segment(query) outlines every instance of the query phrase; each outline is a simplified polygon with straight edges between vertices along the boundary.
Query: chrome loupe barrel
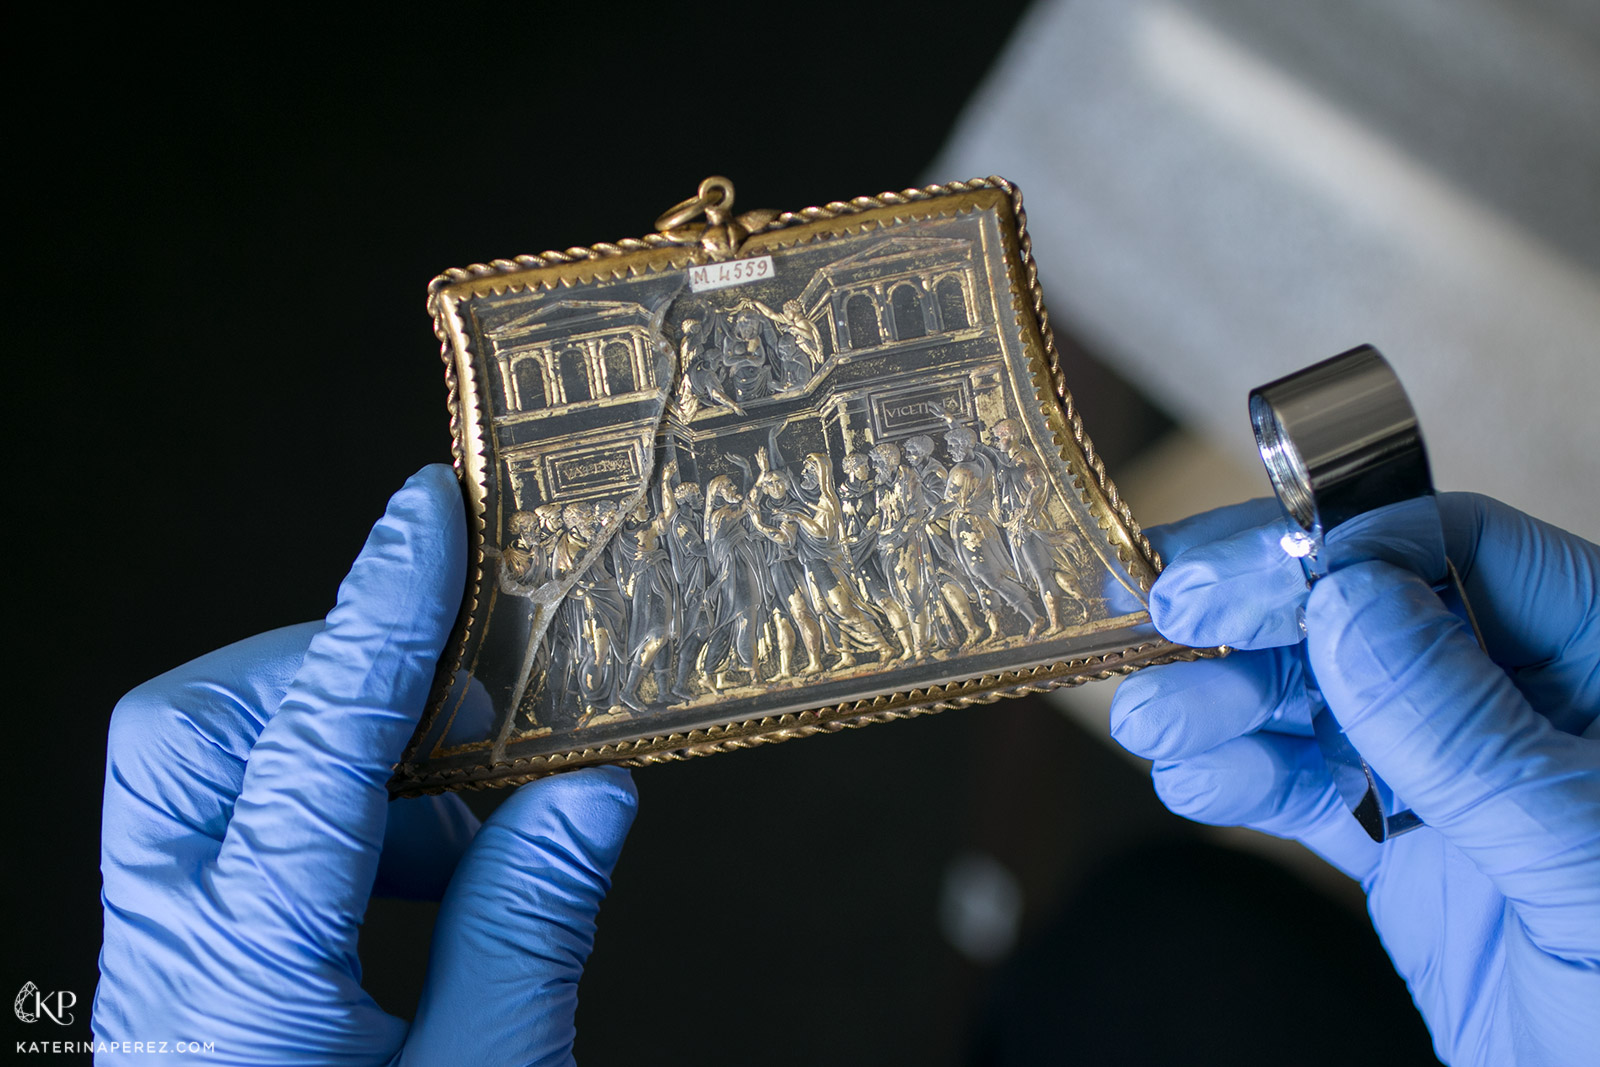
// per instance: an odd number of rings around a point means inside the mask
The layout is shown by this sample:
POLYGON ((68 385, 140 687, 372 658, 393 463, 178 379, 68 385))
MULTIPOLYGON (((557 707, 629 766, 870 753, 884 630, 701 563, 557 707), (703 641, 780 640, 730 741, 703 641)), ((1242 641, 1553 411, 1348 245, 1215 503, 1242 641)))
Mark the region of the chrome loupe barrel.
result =
POLYGON ((1303 529, 1329 531, 1356 515, 1434 492, 1430 470, 1416 414, 1394 370, 1376 349, 1366 344, 1252 390, 1249 397, 1250 413, 1260 451, 1277 495, 1292 519, 1303 529))
MULTIPOLYGON (((1429 465, 1415 412, 1396 374, 1375 347, 1361 346, 1255 389, 1249 395, 1250 414, 1260 453, 1277 496, 1298 531, 1285 536, 1284 549, 1299 559, 1309 585, 1342 563, 1368 557, 1366 546, 1374 542, 1372 526, 1387 527, 1390 537, 1378 531, 1377 543, 1420 545, 1425 567, 1438 567, 1437 582, 1448 569, 1429 465), (1351 534, 1342 544, 1340 526, 1351 534)), ((1380 842, 1422 824, 1410 810, 1402 810, 1343 733, 1325 703, 1307 659, 1304 673, 1314 732, 1341 797, 1370 836, 1380 842)))

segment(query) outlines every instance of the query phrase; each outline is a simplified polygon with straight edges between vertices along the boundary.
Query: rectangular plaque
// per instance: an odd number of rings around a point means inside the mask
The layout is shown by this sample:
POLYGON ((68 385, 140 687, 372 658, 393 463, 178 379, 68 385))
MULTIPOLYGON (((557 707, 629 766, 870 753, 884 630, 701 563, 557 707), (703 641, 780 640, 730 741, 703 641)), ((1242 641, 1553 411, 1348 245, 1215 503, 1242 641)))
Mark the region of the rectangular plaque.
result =
POLYGON ((888 439, 919 433, 942 432, 948 420, 968 421, 974 414, 970 382, 963 378, 939 382, 927 382, 873 394, 872 400, 875 431, 881 438, 888 439))
POLYGON ((562 499, 597 491, 617 490, 626 491, 636 484, 642 472, 636 449, 628 444, 598 448, 584 448, 564 454, 546 457, 547 480, 552 499, 562 499))
POLYGON ((456 466, 468 501, 472 562, 460 624, 444 655, 434 695, 391 785, 400 794, 519 781, 591 763, 664 761, 951 708, 1205 654, 1164 641, 1150 624, 1145 601, 1160 564, 1092 453, 1044 318, 1018 191, 1001 179, 984 179, 777 214, 726 215, 732 187, 695 225, 676 207, 649 238, 452 270, 431 285, 430 302, 449 372, 456 466))
POLYGON ((762 256, 749 259, 703 265, 691 268, 689 272, 690 289, 695 292, 704 292, 747 283, 771 276, 774 269, 772 256, 762 256))

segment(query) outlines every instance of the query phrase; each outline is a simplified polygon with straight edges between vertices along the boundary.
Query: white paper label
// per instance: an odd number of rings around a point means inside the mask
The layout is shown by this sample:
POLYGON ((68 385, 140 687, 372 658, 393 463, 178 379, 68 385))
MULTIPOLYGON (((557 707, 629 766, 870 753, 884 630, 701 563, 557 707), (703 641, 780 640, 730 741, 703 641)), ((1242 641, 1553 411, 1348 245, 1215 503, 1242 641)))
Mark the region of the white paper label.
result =
POLYGON ((692 267, 689 272, 690 289, 694 292, 702 292, 734 286, 772 277, 774 269, 771 255, 692 267))

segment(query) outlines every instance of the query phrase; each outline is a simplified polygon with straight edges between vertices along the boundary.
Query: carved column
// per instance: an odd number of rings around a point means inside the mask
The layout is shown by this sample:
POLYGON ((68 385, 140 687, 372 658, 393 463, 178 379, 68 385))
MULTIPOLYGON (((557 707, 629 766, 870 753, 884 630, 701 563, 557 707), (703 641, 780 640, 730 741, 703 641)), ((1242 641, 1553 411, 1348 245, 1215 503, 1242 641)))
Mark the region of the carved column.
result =
POLYGON ((522 406, 519 389, 511 363, 511 358, 508 352, 502 351, 496 347, 495 357, 503 382, 503 394, 506 399, 508 414, 518 413, 522 410, 522 406))

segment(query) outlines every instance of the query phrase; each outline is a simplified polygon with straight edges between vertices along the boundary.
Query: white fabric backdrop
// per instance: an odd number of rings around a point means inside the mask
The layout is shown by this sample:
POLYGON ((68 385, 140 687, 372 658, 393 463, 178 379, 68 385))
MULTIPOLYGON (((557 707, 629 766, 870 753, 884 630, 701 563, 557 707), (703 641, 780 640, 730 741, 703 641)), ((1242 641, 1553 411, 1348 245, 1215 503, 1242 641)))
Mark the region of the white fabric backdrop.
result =
POLYGON ((1439 487, 1484 491, 1592 539, 1600 537, 1600 6, 1577 0, 1354 0, 1336 5, 1264 0, 1058 0, 1031 10, 928 177, 934 181, 999 173, 1022 186, 1049 304, 1104 358, 1226 453, 1257 464, 1244 404, 1248 388, 1359 343, 1376 343, 1396 365, 1421 416, 1439 487))

